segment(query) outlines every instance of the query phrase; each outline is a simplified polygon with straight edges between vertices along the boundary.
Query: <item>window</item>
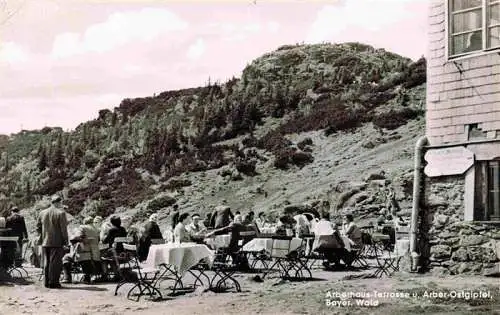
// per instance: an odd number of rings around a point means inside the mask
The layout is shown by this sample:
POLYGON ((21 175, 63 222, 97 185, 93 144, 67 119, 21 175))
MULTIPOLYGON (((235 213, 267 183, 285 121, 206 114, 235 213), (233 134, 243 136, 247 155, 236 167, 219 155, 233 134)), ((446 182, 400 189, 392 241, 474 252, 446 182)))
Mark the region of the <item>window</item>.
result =
POLYGON ((474 214, 474 220, 483 221, 500 221, 500 160, 494 160, 490 161, 484 161, 477 164, 476 169, 476 184, 474 214))
POLYGON ((500 0, 449 0, 449 56, 457 56, 495 48, 500 48, 500 0))

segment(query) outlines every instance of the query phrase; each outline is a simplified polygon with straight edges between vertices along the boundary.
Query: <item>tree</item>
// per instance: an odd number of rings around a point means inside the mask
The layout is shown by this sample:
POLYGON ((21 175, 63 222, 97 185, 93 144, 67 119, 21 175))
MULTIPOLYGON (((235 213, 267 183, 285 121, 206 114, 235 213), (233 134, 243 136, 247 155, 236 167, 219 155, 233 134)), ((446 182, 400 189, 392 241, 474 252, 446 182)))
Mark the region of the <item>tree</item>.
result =
POLYGON ((56 169, 63 168, 65 164, 65 159, 63 150, 62 145, 62 138, 61 134, 59 134, 57 139, 55 148, 53 154, 53 156, 51 156, 51 164, 52 168, 56 169))
POLYGON ((6 152, 5 155, 5 162, 3 167, 3 171, 6 172, 8 172, 10 168, 10 165, 8 152, 6 152))
POLYGON ((38 165, 38 169, 41 171, 45 170, 47 166, 48 163, 47 158, 47 154, 45 146, 44 147, 43 145, 39 151, 38 159, 39 157, 38 165))
POLYGON ((114 127, 115 127, 118 119, 117 114, 116 110, 115 112, 114 110, 111 117, 111 126, 114 127))

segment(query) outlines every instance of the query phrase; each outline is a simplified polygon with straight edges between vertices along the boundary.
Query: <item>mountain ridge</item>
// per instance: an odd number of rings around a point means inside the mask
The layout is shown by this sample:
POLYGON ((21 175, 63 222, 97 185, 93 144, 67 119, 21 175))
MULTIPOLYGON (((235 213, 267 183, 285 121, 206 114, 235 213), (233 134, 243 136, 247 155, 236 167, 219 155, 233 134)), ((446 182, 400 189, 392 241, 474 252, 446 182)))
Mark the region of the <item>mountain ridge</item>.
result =
MULTIPOLYGON (((296 174, 313 165, 322 151, 315 143, 321 138, 354 137, 371 129, 364 138, 350 146, 362 145, 363 150, 376 150, 379 146, 400 140, 387 135, 411 126, 423 131, 421 120, 424 111, 426 59, 416 61, 360 43, 339 44, 285 45, 254 60, 245 67, 240 78, 232 78, 223 83, 209 81, 207 86, 163 92, 153 96, 124 100, 113 110, 100 110, 96 119, 82 123, 69 133, 59 128, 44 128, 38 131, 24 131, 10 137, 7 143, 0 141, 1 160, 0 209, 6 210, 11 203, 37 208, 52 193, 63 193, 72 215, 108 215, 118 210, 144 208, 140 212, 158 211, 177 201, 179 192, 192 190, 193 180, 184 178, 205 173, 220 172, 221 181, 243 182, 256 178, 266 184, 266 174, 296 174), (312 133, 312 137, 299 136, 312 133)), ((209 187, 200 191, 207 190, 209 195, 218 194, 209 187)), ((275 197, 275 204, 283 203, 282 197, 275 197)), ((342 166, 345 159, 335 162, 342 166)), ((138 214, 136 220, 144 219, 138 214)))

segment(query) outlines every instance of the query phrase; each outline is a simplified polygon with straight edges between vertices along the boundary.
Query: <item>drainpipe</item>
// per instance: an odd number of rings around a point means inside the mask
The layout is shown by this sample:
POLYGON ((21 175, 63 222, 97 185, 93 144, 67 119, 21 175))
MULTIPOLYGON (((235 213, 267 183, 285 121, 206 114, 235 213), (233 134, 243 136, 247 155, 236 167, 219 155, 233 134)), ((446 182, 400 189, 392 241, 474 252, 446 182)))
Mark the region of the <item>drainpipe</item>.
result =
POLYGON ((410 228, 410 251, 412 262, 411 270, 416 272, 419 262, 420 255, 417 252, 417 227, 418 217, 420 210, 420 205, 422 186, 422 179, 423 175, 422 170, 423 169, 422 164, 423 159, 424 147, 429 144, 428 140, 426 136, 423 136, 418 139, 415 147, 414 164, 414 171, 413 194, 413 200, 411 217, 410 228))

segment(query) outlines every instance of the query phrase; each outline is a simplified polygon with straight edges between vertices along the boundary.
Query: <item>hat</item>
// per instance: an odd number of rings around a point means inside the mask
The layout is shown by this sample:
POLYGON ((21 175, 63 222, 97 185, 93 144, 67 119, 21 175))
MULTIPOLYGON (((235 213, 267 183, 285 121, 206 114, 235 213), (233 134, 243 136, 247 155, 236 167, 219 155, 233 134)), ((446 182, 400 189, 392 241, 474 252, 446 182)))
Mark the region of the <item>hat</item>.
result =
POLYGON ((58 195, 53 195, 51 198, 51 201, 52 203, 59 202, 63 199, 58 195))

